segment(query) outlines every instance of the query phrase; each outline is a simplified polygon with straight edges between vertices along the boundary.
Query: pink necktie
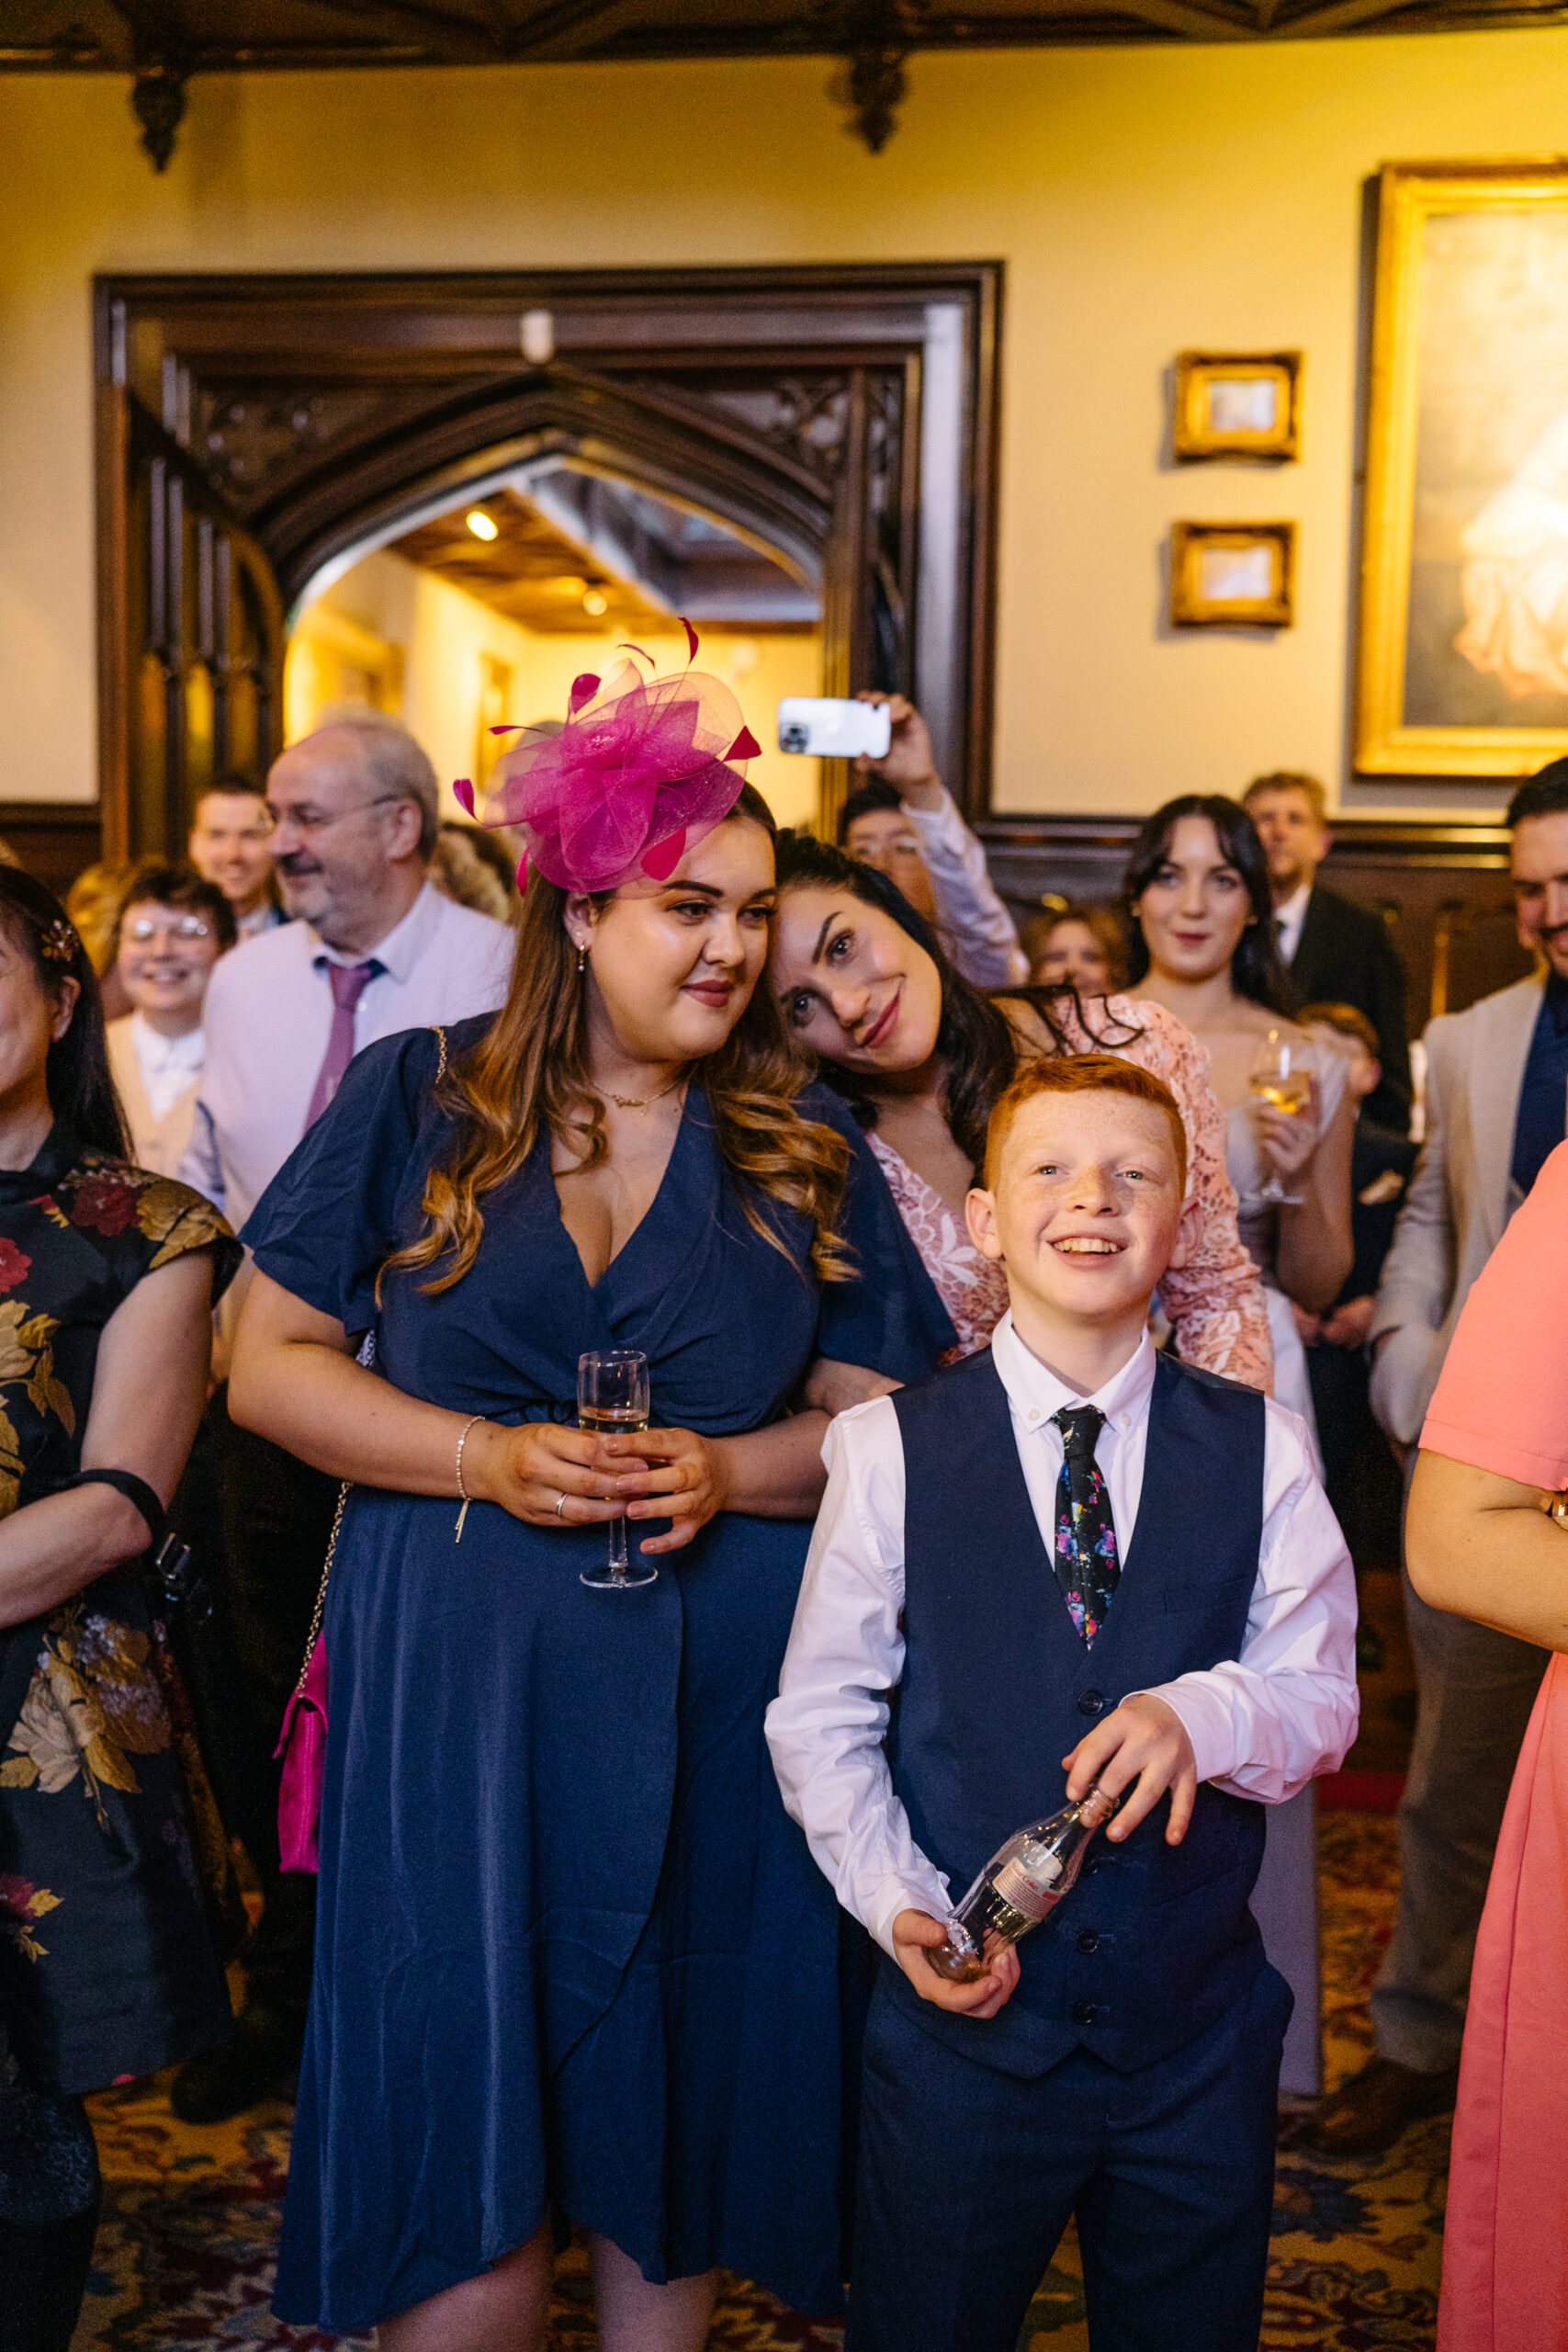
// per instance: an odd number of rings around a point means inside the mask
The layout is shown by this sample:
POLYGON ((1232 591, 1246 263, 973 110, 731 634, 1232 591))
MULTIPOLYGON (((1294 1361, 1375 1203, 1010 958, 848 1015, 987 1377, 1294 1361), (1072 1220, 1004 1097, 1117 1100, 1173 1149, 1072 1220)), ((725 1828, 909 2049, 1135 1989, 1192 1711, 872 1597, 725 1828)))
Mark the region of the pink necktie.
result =
POLYGON ((306 1117, 307 1132, 330 1104, 355 1052, 355 1014, 359 999, 369 981, 386 967, 372 959, 353 967, 329 962, 326 966, 334 1008, 327 1049, 316 1079, 306 1117))

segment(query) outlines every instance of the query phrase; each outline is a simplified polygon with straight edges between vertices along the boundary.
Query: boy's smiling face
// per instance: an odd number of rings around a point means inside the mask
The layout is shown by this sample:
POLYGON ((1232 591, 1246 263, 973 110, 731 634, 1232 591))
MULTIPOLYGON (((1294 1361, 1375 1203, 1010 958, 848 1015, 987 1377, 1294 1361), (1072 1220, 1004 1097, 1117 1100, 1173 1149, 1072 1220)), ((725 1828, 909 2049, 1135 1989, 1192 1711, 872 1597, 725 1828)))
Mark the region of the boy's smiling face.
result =
POLYGON ((970 1234, 982 1254, 1005 1265, 1014 1317, 1021 1337, 1048 1360, 1065 1363, 1078 1338, 1100 1346, 1124 1337, 1135 1347, 1146 1317, 1150 1295, 1168 1267, 1186 1263, 1193 1210, 1184 1209, 1178 1153, 1168 1117, 1158 1105, 1117 1092, 1096 1091, 1038 1094, 1020 1105, 1002 1141, 990 1188, 971 1191, 966 1207, 970 1234))

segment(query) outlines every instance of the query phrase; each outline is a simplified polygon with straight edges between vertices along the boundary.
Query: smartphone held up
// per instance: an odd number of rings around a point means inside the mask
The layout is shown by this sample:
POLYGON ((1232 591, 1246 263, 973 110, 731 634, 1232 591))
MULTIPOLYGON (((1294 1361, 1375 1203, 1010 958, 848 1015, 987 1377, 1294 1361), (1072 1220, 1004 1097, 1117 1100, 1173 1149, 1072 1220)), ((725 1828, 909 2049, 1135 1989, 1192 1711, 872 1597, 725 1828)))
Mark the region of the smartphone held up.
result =
POLYGON ((841 698, 783 697, 777 707, 777 740, 781 752, 844 759, 886 757, 891 742, 891 721, 886 707, 841 698))

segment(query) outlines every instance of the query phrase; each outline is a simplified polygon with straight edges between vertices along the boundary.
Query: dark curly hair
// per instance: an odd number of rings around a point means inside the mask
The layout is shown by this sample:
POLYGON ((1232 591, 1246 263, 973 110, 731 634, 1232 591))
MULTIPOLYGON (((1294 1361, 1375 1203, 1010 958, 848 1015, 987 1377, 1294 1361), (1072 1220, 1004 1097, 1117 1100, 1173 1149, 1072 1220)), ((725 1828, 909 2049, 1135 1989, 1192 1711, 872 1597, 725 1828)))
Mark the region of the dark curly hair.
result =
POLYGON ((1129 921, 1129 989, 1134 990, 1150 968, 1151 960, 1135 906, 1167 861, 1177 824, 1183 819, 1204 820, 1213 827, 1224 859, 1243 877, 1251 903, 1251 918, 1231 958, 1231 982, 1238 994, 1283 1017, 1291 1017, 1297 999, 1278 951, 1271 887, 1266 855, 1253 821, 1243 807, 1224 796, 1184 795, 1167 803, 1145 821, 1133 847, 1124 875, 1123 896, 1129 921))
POLYGON ((115 1158, 128 1157, 129 1142, 108 1062, 99 984, 83 942, 61 903, 46 887, 22 869, 0 865, 0 923, 11 944, 27 956, 45 993, 58 1002, 62 981, 74 980, 79 993, 69 1028, 48 1049, 46 1080, 51 1112, 85 1144, 115 1158))

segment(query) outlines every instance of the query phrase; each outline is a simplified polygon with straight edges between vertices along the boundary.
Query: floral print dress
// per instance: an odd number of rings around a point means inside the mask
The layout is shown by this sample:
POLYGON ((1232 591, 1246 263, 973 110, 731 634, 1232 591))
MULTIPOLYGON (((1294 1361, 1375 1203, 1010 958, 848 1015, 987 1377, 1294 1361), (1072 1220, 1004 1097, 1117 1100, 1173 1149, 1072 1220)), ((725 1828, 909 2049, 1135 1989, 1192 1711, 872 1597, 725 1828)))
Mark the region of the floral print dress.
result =
MULTIPOLYGON (((1226 1168, 1227 1121, 1211 1085, 1208 1051, 1163 1006, 1119 995, 1090 1001, 1087 1015, 1069 994, 1056 999, 1053 1015, 1073 1052, 1111 1052, 1161 1078, 1175 1096, 1189 1136, 1188 1196, 1199 1209, 1198 1231, 1183 1270, 1168 1269, 1159 1286, 1160 1305, 1173 1328, 1176 1352, 1183 1361, 1273 1394, 1273 1353, 1269 1316, 1258 1271, 1238 1230, 1236 1194, 1226 1168)), ((873 1129, 867 1136, 904 1224, 954 1327, 958 1340, 946 1360, 956 1360, 984 1348, 1008 1303, 1005 1272, 973 1248, 963 1217, 873 1129)))
MULTIPOLYGON (((215 1820, 187 1804, 192 1731, 147 1577, 127 1563, 43 1617, 0 1630, 0 2218, 30 2223, 65 2217, 87 2202, 95 2172, 76 2096, 164 2065, 221 2039, 230 2027, 227 1997, 208 1930, 196 1847, 220 1837, 215 1820)), ((213 1250, 215 1295, 233 1274, 240 1249, 212 1205, 184 1186, 82 1147, 58 1124, 28 1170, 0 1171, 0 1520, 48 1494, 78 1468, 101 1335, 115 1309, 144 1275, 194 1250, 213 1250)))

